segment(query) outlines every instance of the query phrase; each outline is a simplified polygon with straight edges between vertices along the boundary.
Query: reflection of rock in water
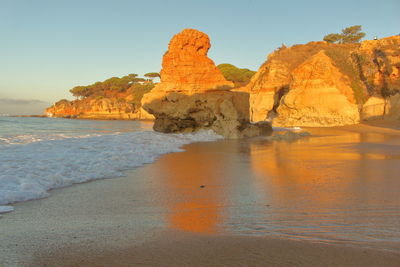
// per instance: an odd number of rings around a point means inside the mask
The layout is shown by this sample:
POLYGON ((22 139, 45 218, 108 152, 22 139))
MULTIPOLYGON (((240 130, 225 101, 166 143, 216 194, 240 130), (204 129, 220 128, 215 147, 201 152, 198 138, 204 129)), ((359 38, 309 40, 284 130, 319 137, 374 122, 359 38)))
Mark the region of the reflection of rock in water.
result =
POLYGON ((271 136, 268 136, 264 138, 270 141, 285 141, 290 142, 298 140, 303 137, 311 136, 309 132, 297 132, 287 131, 284 133, 276 133, 271 136))
POLYGON ((217 231, 220 224, 221 217, 221 213, 220 209, 223 205, 223 200, 224 194, 220 185, 226 158, 221 157, 216 153, 209 153, 209 149, 203 145, 191 145, 192 148, 188 152, 171 154, 165 156, 160 159, 155 166, 157 171, 156 175, 161 177, 167 190, 166 200, 167 210, 167 220, 170 227, 176 229, 186 231, 206 233, 213 233, 217 231))
POLYGON ((265 202, 271 205, 265 213, 257 215, 261 230, 252 230, 257 232, 270 231, 279 235, 321 239, 331 241, 340 239, 358 242, 369 242, 370 238, 387 239, 388 234, 396 238, 400 237, 393 229, 399 226, 397 215, 400 209, 394 207, 400 204, 397 191, 392 186, 400 186, 397 173, 400 156, 400 151, 393 148, 400 144, 397 136, 386 136, 382 134, 359 133, 335 129, 310 129, 312 137, 300 139, 296 142, 271 142, 267 144, 258 142, 250 142, 250 163, 253 169, 257 192, 265 197, 265 202))

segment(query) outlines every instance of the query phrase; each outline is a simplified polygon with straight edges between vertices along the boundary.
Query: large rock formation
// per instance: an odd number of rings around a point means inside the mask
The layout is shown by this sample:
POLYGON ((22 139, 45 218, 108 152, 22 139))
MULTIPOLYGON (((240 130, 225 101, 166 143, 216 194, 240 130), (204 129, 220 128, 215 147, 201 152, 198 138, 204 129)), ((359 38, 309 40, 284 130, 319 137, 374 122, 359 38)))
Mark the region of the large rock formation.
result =
POLYGON ((358 107, 355 103, 352 88, 348 85, 349 83, 333 63, 332 59, 327 56, 323 50, 322 50, 303 63, 292 72, 292 82, 289 90, 277 109, 278 116, 274 119, 274 124, 280 126, 330 126, 348 124, 355 124, 359 122, 359 116, 358 107))
POLYGON ((209 37, 205 34, 199 31, 192 29, 186 29, 175 35, 171 40, 168 47, 168 51, 163 56, 161 75, 161 83, 156 86, 152 91, 175 92, 181 92, 187 94, 200 93, 206 91, 218 89, 225 89, 233 87, 233 83, 226 80, 214 63, 207 55, 210 45, 209 37))
MULTIPOLYGON (((385 103, 396 94, 400 92, 400 36, 393 36, 379 40, 365 41, 360 44, 331 44, 324 42, 313 42, 303 45, 297 45, 288 48, 284 46, 276 50, 260 68, 246 87, 238 90, 250 93, 250 115, 252 121, 272 120, 273 124, 288 126, 333 126, 358 123, 360 111, 362 118, 372 118, 366 113, 383 111, 383 114, 374 114, 375 118, 389 118, 394 116, 386 116, 388 104, 371 112, 371 102, 367 100, 371 97, 383 98, 385 103), (328 71, 332 75, 326 75, 324 68, 328 71), (361 109, 364 103, 365 108, 361 109)), ((391 108, 391 115, 395 110, 391 108)))
POLYGON ((150 92, 144 95, 142 99, 142 107, 155 117, 154 130, 162 132, 189 132, 201 129, 212 129, 216 132, 228 138, 236 138, 247 137, 270 133, 272 129, 268 123, 260 124, 249 124, 249 101, 247 93, 228 91, 234 85, 225 79, 217 68, 212 60, 207 57, 207 53, 210 47, 210 42, 207 35, 194 29, 186 29, 175 35, 170 42, 168 50, 163 58, 161 77, 161 82, 150 92))

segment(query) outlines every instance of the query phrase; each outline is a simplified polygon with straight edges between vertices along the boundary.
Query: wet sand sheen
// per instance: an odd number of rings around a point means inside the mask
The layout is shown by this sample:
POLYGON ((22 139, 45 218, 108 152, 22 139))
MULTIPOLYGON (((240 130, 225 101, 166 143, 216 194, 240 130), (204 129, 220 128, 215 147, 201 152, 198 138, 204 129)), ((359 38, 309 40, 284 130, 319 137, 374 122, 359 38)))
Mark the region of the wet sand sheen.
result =
POLYGON ((98 181, 56 191, 50 198, 16 205, 16 211, 0 219, 0 257, 0 264, 23 262, 22 266, 43 264, 65 266, 84 264, 88 266, 130 266, 134 265, 157 266, 189 264, 195 266, 231 264, 264 265, 344 265, 373 266, 383 262, 394 266, 400 262, 400 232, 400 200, 397 191, 400 186, 398 174, 400 159, 400 132, 391 128, 389 132, 359 126, 330 129, 309 129, 313 136, 293 143, 271 143, 261 139, 192 144, 185 147, 186 152, 165 155, 155 163, 130 172, 126 178, 98 181))

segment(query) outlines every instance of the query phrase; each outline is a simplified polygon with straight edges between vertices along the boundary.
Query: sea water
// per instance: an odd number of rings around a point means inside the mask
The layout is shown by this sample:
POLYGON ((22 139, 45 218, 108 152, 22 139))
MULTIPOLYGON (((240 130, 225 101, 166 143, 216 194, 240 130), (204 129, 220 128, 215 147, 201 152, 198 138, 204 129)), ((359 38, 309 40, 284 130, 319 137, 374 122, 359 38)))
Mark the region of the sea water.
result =
POLYGON ((157 133, 151 130, 151 123, 132 121, 113 121, 73 120, 49 118, 0 117, 0 213, 8 212, 13 210, 12 203, 42 198, 49 196, 49 190, 98 179, 121 177, 124 170, 132 169, 154 161, 163 154, 182 151, 181 147, 186 144, 202 141, 211 141, 222 138, 211 131, 205 131, 194 134, 168 134, 157 133))

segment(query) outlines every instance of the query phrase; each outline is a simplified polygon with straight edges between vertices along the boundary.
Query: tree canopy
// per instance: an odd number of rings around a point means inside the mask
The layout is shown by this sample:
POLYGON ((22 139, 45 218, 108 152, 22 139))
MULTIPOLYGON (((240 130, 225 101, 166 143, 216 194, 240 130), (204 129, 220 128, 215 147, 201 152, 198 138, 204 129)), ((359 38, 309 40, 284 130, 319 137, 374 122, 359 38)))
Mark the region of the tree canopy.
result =
POLYGON ((355 26, 348 27, 342 30, 342 33, 338 34, 339 33, 334 33, 328 34, 324 36, 323 40, 330 43, 356 43, 360 42, 361 39, 365 37, 365 33, 360 31, 362 29, 361 25, 353 25, 355 26))
POLYGON ((143 78, 139 78, 137 74, 132 73, 132 74, 127 75, 120 78, 118 77, 112 77, 101 82, 97 82, 90 85, 82 86, 76 86, 69 91, 73 94, 72 95, 79 98, 83 98, 98 94, 102 92, 109 91, 121 92, 125 91, 132 86, 140 82, 147 81, 143 78))
POLYGON ((160 74, 157 72, 152 72, 144 74, 145 77, 152 78, 160 78, 160 74))
POLYGON ((256 72, 248 69, 246 68, 238 68, 235 66, 231 64, 223 63, 225 64, 220 64, 217 66, 225 78, 226 79, 233 82, 235 85, 235 87, 238 87, 246 85, 250 80, 251 78, 256 72))

